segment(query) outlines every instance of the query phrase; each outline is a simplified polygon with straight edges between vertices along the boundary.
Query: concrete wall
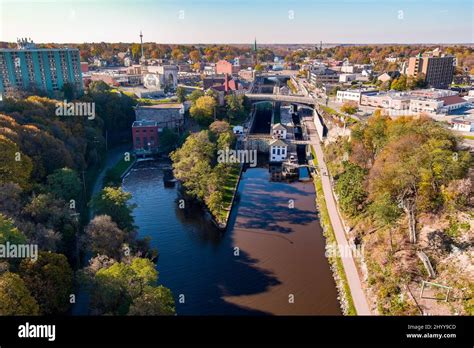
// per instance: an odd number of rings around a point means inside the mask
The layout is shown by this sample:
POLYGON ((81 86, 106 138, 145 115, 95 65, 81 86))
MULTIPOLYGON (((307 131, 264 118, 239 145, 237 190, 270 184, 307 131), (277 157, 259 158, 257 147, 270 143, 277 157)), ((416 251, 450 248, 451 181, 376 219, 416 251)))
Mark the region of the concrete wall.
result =
POLYGON ((318 113, 316 109, 313 112, 313 121, 315 125, 318 135, 321 141, 323 141, 324 137, 324 126, 318 113))

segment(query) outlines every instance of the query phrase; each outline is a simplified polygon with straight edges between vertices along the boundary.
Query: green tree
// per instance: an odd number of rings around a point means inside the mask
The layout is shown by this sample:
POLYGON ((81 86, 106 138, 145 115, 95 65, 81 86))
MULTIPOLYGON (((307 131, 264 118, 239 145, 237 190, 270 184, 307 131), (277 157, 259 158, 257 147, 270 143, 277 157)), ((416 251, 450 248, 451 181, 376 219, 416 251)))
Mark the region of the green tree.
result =
POLYGON ((0 245, 4 245, 8 242, 12 244, 22 244, 26 243, 26 238, 23 233, 18 230, 14 225, 13 219, 6 218, 3 214, 0 214, 0 245))
POLYGON ((49 187, 49 191, 58 197, 68 202, 72 199, 78 201, 80 197, 82 189, 82 185, 77 172, 71 169, 67 168, 57 169, 53 174, 48 175, 47 182, 49 187))
POLYGON ((226 111, 227 117, 230 123, 233 124, 239 123, 246 115, 246 109, 244 105, 244 96, 238 96, 234 94, 231 94, 225 97, 226 105, 226 111))
POLYGON ((62 88, 62 90, 64 98, 65 99, 68 101, 72 101, 75 97, 76 95, 76 91, 74 85, 70 83, 65 83, 62 88))
POLYGON ((73 289, 73 272, 64 255, 48 252, 40 252, 36 261, 28 259, 23 260, 20 266, 20 274, 32 295, 37 301, 43 314, 56 314, 65 313, 70 306, 70 295, 73 289))
POLYGON ((364 205, 367 195, 365 188, 365 183, 367 171, 360 167, 349 162, 344 162, 344 171, 337 179, 335 190, 339 198, 339 203, 343 211, 351 216, 355 215, 364 209, 364 205))
POLYGON ((179 103, 183 103, 186 99, 186 91, 184 87, 182 86, 178 86, 176 90, 176 95, 179 103))
POLYGON ((205 95, 203 91, 199 89, 195 89, 194 91, 190 93, 187 97, 187 100, 191 101, 192 104, 196 104, 195 103, 199 98, 204 96, 205 95))
POLYGON ((171 292, 168 288, 161 286, 156 287, 146 286, 144 289, 142 294, 134 300, 130 307, 128 314, 131 315, 149 316, 170 315, 175 315, 175 303, 171 292))
POLYGON ((112 187, 106 187, 94 197, 92 201, 92 205, 97 215, 106 215, 110 216, 120 229, 130 231, 134 230, 134 219, 132 215, 133 210, 136 206, 129 203, 132 196, 130 193, 123 191, 121 187, 116 188, 112 187))
POLYGON ((207 183, 208 177, 211 171, 211 162, 214 157, 215 150, 215 146, 209 139, 209 131, 202 131, 193 134, 188 137, 182 147, 171 153, 171 158, 173 162, 174 173, 177 179, 181 180, 188 194, 193 197, 203 200, 207 192, 207 183))
POLYGON ((164 129, 159 138, 159 142, 160 150, 167 153, 175 149, 178 144, 180 138, 179 135, 172 130, 168 128, 164 128, 164 129))
POLYGON ((0 275, 0 315, 4 316, 19 315, 17 316, 38 315, 40 312, 38 304, 34 298, 31 295, 23 280, 16 273, 6 272, 0 275))
POLYGON ((124 315, 128 313, 131 305, 136 301, 136 303, 131 314, 139 314, 138 312, 143 310, 144 301, 150 303, 153 307, 153 311, 163 314, 169 314, 174 313, 174 303, 170 291, 156 290, 164 288, 156 287, 158 276, 155 266, 149 259, 139 258, 134 258, 129 262, 116 262, 109 266, 101 268, 94 273, 91 278, 92 284, 91 293, 92 306, 98 314, 115 314, 124 315))

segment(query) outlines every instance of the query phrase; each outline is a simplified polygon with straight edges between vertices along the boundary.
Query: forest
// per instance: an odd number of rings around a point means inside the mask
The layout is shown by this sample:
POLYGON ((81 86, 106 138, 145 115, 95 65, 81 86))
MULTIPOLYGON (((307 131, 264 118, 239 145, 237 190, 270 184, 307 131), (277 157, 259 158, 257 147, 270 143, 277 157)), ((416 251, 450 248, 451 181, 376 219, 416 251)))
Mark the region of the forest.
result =
POLYGON ((39 251, 36 260, 11 258, 0 261, 0 315, 69 314, 80 289, 88 289, 91 299, 87 311, 91 314, 168 315, 175 313, 174 301, 170 290, 158 284, 158 273, 155 266, 157 251, 150 248, 147 240, 136 239, 137 231, 132 214, 134 206, 129 203, 131 196, 117 187, 107 187, 91 198, 91 188, 106 156, 106 133, 109 147, 116 145, 125 133, 130 135, 130 124, 135 120, 132 106, 137 104, 134 98, 114 92, 102 82, 93 82, 77 101, 95 104, 96 117, 92 120, 85 117, 67 117, 55 116, 56 100, 33 95, 5 98, 0 109, 0 244, 35 245, 39 251))
POLYGON ((365 249, 363 262, 367 268, 367 285, 376 301, 379 314, 401 315, 406 314, 420 314, 418 305, 411 297, 408 289, 416 289, 422 281, 427 279, 451 286, 454 299, 450 309, 441 305, 433 312, 444 313, 474 314, 473 287, 465 261, 472 243, 474 205, 472 191, 472 159, 468 151, 464 150, 459 139, 441 125, 426 117, 401 117, 394 120, 382 115, 377 111, 366 123, 353 125, 351 137, 341 138, 325 146, 325 154, 330 172, 335 181, 335 190, 341 210, 350 227, 350 237, 365 249), (427 270, 420 257, 420 253, 427 255, 435 274, 427 270))

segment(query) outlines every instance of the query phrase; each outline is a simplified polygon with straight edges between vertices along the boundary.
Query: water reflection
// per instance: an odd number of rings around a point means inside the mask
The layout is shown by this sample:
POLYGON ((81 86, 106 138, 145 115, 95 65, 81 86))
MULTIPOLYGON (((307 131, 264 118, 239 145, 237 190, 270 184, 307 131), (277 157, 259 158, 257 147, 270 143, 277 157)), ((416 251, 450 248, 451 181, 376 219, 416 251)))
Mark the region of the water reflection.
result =
POLYGON ((311 187, 303 184, 270 183, 268 169, 258 168, 250 169, 245 172, 239 188, 236 205, 231 215, 228 232, 222 232, 215 228, 200 207, 186 202, 184 210, 179 208, 179 193, 177 187, 165 187, 163 183, 163 164, 154 162, 133 171, 124 181, 124 189, 133 194, 133 202, 138 205, 135 211, 135 223, 140 229, 140 236, 150 236, 152 245, 159 250, 158 270, 160 283, 171 288, 177 301, 180 294, 184 295, 185 303, 177 303, 177 312, 181 315, 197 315, 224 314, 243 315, 280 314, 340 314, 334 284, 324 254, 324 246, 315 212, 314 197, 311 193, 311 187), (286 292, 290 289, 297 293, 298 304, 288 305, 286 292), (288 199, 295 199, 295 206, 290 212, 287 207, 288 199), (288 257, 294 258, 294 262, 289 262, 288 257), (295 251, 301 255, 295 258, 295 251))

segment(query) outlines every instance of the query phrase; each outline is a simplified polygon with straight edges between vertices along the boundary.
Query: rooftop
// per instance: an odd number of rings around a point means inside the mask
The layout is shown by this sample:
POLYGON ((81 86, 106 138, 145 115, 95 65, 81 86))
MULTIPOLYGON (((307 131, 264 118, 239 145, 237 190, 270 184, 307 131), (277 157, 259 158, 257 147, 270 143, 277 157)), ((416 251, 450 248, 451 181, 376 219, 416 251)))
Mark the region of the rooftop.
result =
POLYGON ((145 105, 138 105, 137 108, 144 109, 180 109, 184 107, 185 106, 181 103, 159 103, 161 104, 145 105))
POLYGON ((466 103, 466 100, 461 97, 457 95, 453 95, 455 96, 450 96, 438 98, 438 100, 439 100, 443 101, 445 106, 450 105, 458 104, 462 103, 466 103))
POLYGON ((287 147, 287 144, 283 141, 279 139, 274 139, 276 140, 271 141, 269 145, 272 146, 282 146, 287 147))
POLYGON ((144 120, 142 121, 134 121, 132 125, 132 127, 143 127, 158 126, 158 123, 154 121, 144 120))

